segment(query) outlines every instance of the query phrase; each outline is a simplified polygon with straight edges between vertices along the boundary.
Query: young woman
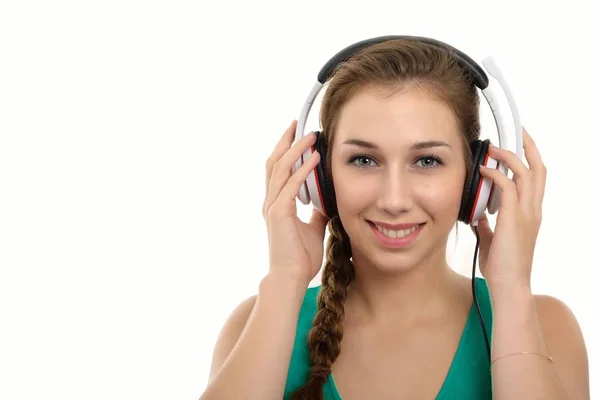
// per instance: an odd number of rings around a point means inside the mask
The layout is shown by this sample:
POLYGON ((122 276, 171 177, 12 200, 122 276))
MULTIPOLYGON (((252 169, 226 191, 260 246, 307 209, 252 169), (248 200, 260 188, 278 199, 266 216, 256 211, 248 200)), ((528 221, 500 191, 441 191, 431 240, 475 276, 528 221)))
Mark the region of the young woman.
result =
POLYGON ((491 345, 491 354, 487 354, 483 331, 474 309, 471 279, 454 271, 446 261, 446 244, 456 221, 472 162, 470 143, 480 136, 479 98, 475 88, 450 53, 411 41, 393 40, 366 47, 335 70, 323 99, 320 118, 328 154, 315 153, 292 175, 292 165, 316 142, 314 133, 293 144, 296 120, 286 131, 266 164, 266 195, 263 212, 269 231, 270 267, 256 295, 240 304, 227 320, 215 347, 210 378, 202 399, 339 399, 589 399, 588 359, 578 321, 564 303, 553 297, 532 294, 530 282, 533 254, 542 214, 546 169, 531 137, 524 131, 524 150, 529 167, 507 150, 491 147, 489 155, 506 164, 514 174, 513 181, 494 169, 479 168, 482 176, 491 178, 502 194, 494 233, 485 217, 479 222, 481 278, 475 278, 477 297, 491 345), (333 188, 336 213, 330 220, 315 210, 309 224, 298 220, 295 199, 301 186, 319 162, 324 156, 333 188), (326 225, 330 231, 321 286, 307 288, 322 266, 326 225))

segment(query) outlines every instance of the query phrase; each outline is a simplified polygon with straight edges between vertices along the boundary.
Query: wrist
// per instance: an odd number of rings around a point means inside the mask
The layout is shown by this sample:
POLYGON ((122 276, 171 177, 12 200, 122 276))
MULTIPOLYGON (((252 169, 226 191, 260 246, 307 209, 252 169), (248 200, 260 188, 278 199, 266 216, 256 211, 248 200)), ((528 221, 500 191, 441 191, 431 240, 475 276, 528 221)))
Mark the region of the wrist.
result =
POLYGON ((534 305, 534 297, 530 285, 511 284, 513 285, 489 285, 490 299, 491 299, 492 307, 495 313, 501 313, 505 311, 515 317, 519 311, 523 311, 529 313, 534 305))
POLYGON ((490 286, 490 296, 494 318, 493 335, 492 360, 506 357, 515 354, 525 354, 521 352, 530 352, 545 356, 548 354, 544 344, 536 308, 535 297, 528 285, 509 285, 507 286, 490 286))
POLYGON ((278 272, 271 271, 264 276, 260 283, 260 287, 274 287, 286 290, 292 292, 304 292, 308 287, 310 281, 303 277, 299 277, 292 274, 289 274, 278 272))
POLYGON ((487 280, 487 285, 489 289, 490 296, 495 297, 509 298, 518 297, 526 297, 532 295, 532 291, 530 283, 512 282, 496 282, 491 280, 487 280))
POLYGON ((266 307, 268 314, 279 308, 284 308, 293 313, 298 312, 305 297, 308 284, 304 284, 301 280, 294 279, 284 275, 277 275, 269 273, 260 281, 259 286, 256 304, 257 308, 263 309, 266 307), (293 311, 290 309, 287 307, 293 307, 293 311))

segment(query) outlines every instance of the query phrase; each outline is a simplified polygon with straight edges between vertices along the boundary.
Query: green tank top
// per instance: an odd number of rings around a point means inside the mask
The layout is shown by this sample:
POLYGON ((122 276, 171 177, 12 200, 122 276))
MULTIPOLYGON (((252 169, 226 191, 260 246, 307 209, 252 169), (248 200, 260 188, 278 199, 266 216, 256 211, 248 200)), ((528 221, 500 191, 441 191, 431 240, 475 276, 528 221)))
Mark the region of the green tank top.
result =
MULTIPOLYGON (((475 304, 473 303, 464 328, 453 360, 442 387, 437 395, 435 400, 447 400, 492 399, 490 364, 475 304)), ((317 309, 317 296, 321 285, 307 289, 299 315, 294 347, 290 363, 284 395, 284 400, 289 400, 293 392, 305 384, 310 367, 309 351, 307 343, 308 334, 317 309)), ((475 288, 478 302, 490 344, 492 333, 492 311, 488 288, 484 279, 476 277, 475 288)), ((338 392, 331 373, 323 387, 323 395, 325 400, 343 400, 338 392)))

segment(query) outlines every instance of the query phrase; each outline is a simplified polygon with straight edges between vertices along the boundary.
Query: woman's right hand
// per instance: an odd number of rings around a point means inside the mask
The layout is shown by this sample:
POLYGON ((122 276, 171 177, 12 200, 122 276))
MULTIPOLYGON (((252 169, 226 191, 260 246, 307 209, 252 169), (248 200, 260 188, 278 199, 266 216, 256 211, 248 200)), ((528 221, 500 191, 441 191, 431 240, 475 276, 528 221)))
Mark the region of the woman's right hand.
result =
POLYGON ((309 159, 292 175, 292 167, 305 151, 315 143, 316 136, 312 132, 293 144, 297 122, 295 119, 285 132, 267 161, 266 168, 266 196, 263 205, 263 215, 267 225, 269 244, 270 269, 269 274, 279 275, 303 281, 308 285, 320 270, 323 259, 325 229, 327 224, 327 218, 314 208, 309 224, 303 222, 297 217, 296 198, 303 183, 317 165, 322 155, 315 151, 309 159))

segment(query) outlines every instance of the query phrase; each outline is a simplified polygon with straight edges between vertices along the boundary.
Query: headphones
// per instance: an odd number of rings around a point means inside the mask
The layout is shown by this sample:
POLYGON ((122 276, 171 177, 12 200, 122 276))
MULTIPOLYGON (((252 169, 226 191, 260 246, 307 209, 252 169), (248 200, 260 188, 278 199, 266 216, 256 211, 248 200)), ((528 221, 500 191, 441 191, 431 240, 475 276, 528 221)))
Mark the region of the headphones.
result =
MULTIPOLYGON (((507 128, 503 122, 504 114, 489 83, 488 75, 474 60, 459 50, 443 42, 425 37, 401 35, 387 35, 364 40, 353 44, 336 53, 320 70, 317 81, 310 92, 301 112, 296 128, 295 141, 300 140, 304 135, 306 122, 312 105, 321 89, 329 79, 337 66, 365 47, 390 40, 399 39, 415 41, 451 52, 467 73, 470 81, 481 90, 492 111, 497 129, 500 148, 508 149, 507 128)), ((485 140, 475 140, 470 144, 473 160, 473 168, 467 176, 464 186, 458 219, 462 222, 475 226, 487 208, 490 214, 496 213, 499 207, 500 195, 489 178, 482 178, 479 172, 479 166, 484 165, 491 168, 498 168, 505 176, 509 172, 505 163, 500 163, 488 154, 490 139, 485 140)), ((327 174, 326 156, 327 152, 326 139, 321 132, 316 131, 317 138, 315 144, 303 154, 293 167, 293 173, 316 151, 321 154, 320 162, 310 174, 302 185, 297 197, 305 205, 310 203, 327 218, 332 218, 337 215, 337 209, 333 184, 327 174)), ((489 74, 499 82, 510 106, 514 126, 515 146, 515 153, 521 160, 523 156, 523 142, 520 118, 513 96, 499 68, 491 56, 481 60, 489 74)))

